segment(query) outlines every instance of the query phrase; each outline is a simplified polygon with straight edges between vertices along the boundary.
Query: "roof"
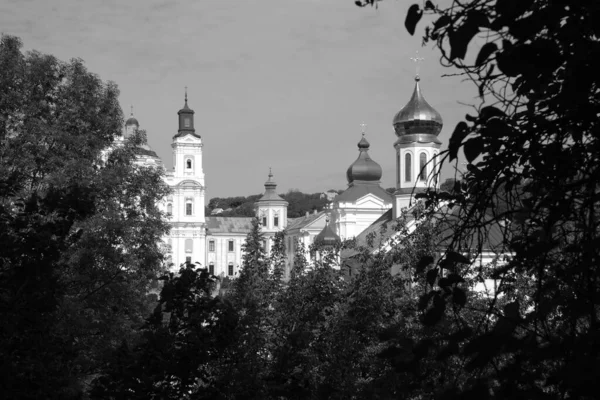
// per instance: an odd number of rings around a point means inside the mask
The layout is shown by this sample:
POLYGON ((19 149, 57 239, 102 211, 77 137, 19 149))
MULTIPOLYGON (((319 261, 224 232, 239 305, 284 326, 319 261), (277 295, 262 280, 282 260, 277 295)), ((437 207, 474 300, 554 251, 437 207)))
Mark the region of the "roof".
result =
POLYGON ((157 158, 159 158, 156 152, 151 149, 147 144, 145 144, 139 147, 136 147, 134 151, 136 155, 142 155, 157 158))
POLYGON ((187 135, 190 135, 195 137, 201 139, 201 136, 197 134, 193 131, 187 130, 188 131, 183 131, 179 132, 173 136, 173 139, 180 137, 183 137, 187 135))
POLYGON ((368 194, 372 194, 377 197, 387 202, 392 203, 393 199, 393 195, 389 193, 377 183, 369 182, 354 181, 344 192, 336 196, 333 200, 335 202, 353 202, 363 197, 368 194))
POLYGON ((246 234, 252 230, 252 222, 253 218, 249 217, 218 217, 210 216, 206 218, 206 224, 207 234, 231 233, 246 234))
POLYGON ((320 217, 324 215, 326 211, 321 211, 317 213, 312 213, 307 216, 292 219, 288 219, 288 224, 285 230, 289 231, 295 229, 300 229, 310 224, 320 217))
MULTIPOLYGON (((380 243, 384 242, 396 233, 395 222, 393 219, 393 210, 390 209, 357 236, 356 241, 357 246, 369 247, 368 238, 373 235, 372 245, 376 249, 380 243)), ((450 239, 455 233, 454 229, 457 225, 456 222, 459 216, 460 208, 456 207, 450 208, 446 206, 442 206, 433 216, 440 224, 440 238, 439 247, 447 247, 450 243, 450 239)), ((504 241, 504 235, 502 226, 497 222, 492 222, 487 228, 487 235, 482 238, 481 247, 481 251, 490 251, 495 252, 502 249, 501 247, 504 241)), ((360 252, 354 249, 343 249, 341 255, 341 259, 352 257, 360 252)), ((408 223, 414 220, 414 216, 410 212, 408 218, 408 223)), ((478 244, 473 236, 473 249, 478 244)))

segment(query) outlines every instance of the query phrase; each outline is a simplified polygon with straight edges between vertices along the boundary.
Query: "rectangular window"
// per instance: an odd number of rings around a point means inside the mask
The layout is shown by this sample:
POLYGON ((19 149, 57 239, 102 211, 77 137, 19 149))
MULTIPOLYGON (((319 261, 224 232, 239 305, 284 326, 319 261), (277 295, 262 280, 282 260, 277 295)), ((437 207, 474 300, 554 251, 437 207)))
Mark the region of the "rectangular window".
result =
POLYGON ((186 215, 191 216, 192 214, 192 204, 190 203, 186 203, 186 215))
POLYGON ((193 240, 191 239, 185 239, 185 252, 188 253, 192 253, 193 251, 193 240))
POLYGON ((228 245, 228 250, 229 252, 233 252, 234 250, 234 242, 233 240, 229 240, 228 245))
POLYGON ((191 124, 190 122, 190 118, 185 118, 184 121, 184 127, 189 128, 191 124))
POLYGON ((274 218, 274 227, 278 227, 279 218, 280 217, 276 216, 274 218))
POLYGON ((268 217, 264 216, 262 218, 262 223, 263 227, 266 227, 267 225, 267 218, 268 217))
POLYGON ((232 263, 231 262, 228 266, 228 274, 229 276, 233 276, 234 272, 234 267, 232 263))
POLYGON ((214 275, 214 265, 212 262, 209 266, 209 273, 212 275, 214 275))
POLYGON ((191 256, 187 256, 189 257, 186 257, 186 263, 191 263, 191 256))
POLYGON ((215 242, 214 240, 210 240, 209 243, 209 250, 210 252, 214 252, 215 250, 215 242))

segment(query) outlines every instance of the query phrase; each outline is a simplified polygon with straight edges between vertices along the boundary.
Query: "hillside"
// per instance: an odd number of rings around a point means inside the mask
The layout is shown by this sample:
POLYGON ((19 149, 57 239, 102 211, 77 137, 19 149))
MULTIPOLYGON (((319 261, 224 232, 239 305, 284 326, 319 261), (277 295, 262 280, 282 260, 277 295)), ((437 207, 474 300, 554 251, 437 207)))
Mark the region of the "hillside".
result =
MULTIPOLYGON (((233 217, 237 216, 244 217, 251 217, 255 215, 254 207, 257 200, 261 198, 262 194, 257 195, 228 197, 226 198, 212 198, 209 202, 206 208, 206 216, 212 215, 213 210, 222 209, 223 211, 215 215, 227 217, 233 217)), ((316 209, 320 211, 331 200, 323 193, 317 193, 309 194, 303 193, 297 190, 291 190, 286 193, 279 195, 289 203, 288 208, 288 218, 296 218, 305 215, 306 212, 311 212, 316 209)), ((330 196, 340 193, 342 190, 329 190, 330 196)))

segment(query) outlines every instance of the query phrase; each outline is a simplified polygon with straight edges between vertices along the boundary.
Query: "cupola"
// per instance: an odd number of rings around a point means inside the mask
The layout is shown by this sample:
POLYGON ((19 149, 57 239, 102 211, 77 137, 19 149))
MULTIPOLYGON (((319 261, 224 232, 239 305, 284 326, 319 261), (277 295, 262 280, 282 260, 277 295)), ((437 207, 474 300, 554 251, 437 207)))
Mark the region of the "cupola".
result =
POLYGON ((381 166, 370 158, 368 151, 370 145, 363 133, 362 137, 358 144, 359 156, 353 164, 351 164, 347 171, 347 179, 349 184, 359 181, 370 182, 379 182, 382 176, 382 170, 381 166))
POLYGON ((315 237, 314 242, 315 244, 323 246, 333 246, 338 245, 341 241, 340 237, 332 230, 329 224, 329 218, 327 218, 325 226, 317 236, 315 237))
POLYGON ((395 116, 393 120, 393 124, 395 132, 399 139, 397 143, 432 143, 442 144, 437 137, 443 126, 443 121, 441 116, 433 107, 428 104, 423 95, 419 83, 420 79, 418 75, 415 78, 415 86, 412 96, 409 101, 395 116))
POLYGON ((178 136, 187 133, 195 134, 194 123, 194 111, 189 108, 187 100, 187 86, 185 92, 185 102, 183 108, 178 111, 179 123, 178 136))
POLYGON ((271 169, 269 171, 268 180, 264 183, 265 191, 263 196, 259 200, 259 202, 273 200, 286 201, 278 195, 276 192, 277 183, 273 179, 273 175, 271 169))

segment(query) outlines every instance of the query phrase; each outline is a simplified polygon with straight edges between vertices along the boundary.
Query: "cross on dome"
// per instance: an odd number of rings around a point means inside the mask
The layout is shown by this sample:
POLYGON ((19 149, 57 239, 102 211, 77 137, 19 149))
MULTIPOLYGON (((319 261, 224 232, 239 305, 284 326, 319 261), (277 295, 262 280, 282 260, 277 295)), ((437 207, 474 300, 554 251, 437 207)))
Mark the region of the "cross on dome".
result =
POLYGON ((417 49, 415 56, 409 58, 415 63, 416 73, 416 77, 419 77, 419 63, 423 61, 424 61, 424 59, 423 57, 419 57, 419 53, 417 49))
POLYGON ((364 122, 360 124, 362 132, 363 137, 364 136, 366 132, 366 130, 367 124, 365 124, 364 122))

